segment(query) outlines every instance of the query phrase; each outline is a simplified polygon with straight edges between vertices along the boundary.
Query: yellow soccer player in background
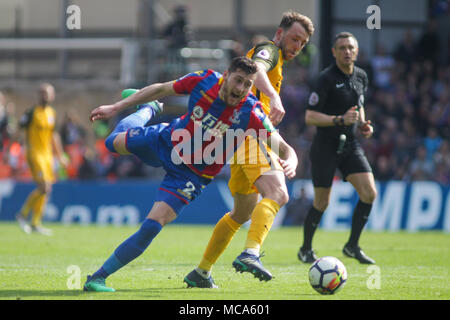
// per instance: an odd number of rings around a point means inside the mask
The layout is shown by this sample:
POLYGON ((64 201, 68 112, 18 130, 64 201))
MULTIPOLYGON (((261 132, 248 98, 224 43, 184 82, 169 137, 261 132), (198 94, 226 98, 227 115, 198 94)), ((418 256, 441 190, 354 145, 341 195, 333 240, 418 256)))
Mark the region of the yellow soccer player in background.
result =
POLYGON ((20 211, 16 217, 22 230, 27 233, 34 232, 46 235, 52 235, 51 230, 43 227, 41 222, 44 208, 50 194, 52 186, 55 180, 53 169, 54 150, 59 161, 62 166, 66 167, 67 162, 63 156, 63 150, 60 138, 55 130, 55 110, 49 105, 55 100, 55 89, 51 84, 45 83, 41 83, 39 90, 39 104, 33 107, 20 118, 20 124, 26 131, 26 145, 27 161, 31 171, 33 179, 38 186, 30 193, 20 211), (30 211, 32 211, 31 227, 27 222, 30 211))

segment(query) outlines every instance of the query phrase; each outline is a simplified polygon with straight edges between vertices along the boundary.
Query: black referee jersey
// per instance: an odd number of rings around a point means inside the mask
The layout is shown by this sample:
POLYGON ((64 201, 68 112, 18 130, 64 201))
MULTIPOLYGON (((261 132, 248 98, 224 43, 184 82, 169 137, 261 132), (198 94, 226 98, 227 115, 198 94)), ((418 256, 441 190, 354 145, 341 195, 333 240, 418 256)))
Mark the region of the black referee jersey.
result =
MULTIPOLYGON (((340 125, 324 127, 317 127, 317 132, 313 140, 310 151, 310 155, 312 175, 312 179, 314 187, 331 187, 336 168, 339 169, 344 179, 351 173, 371 172, 372 170, 359 143, 355 137, 357 123, 351 125, 340 125), (339 153, 337 152, 339 145, 341 134, 346 134, 346 140, 344 145, 339 153)), ((368 78, 366 74, 362 69, 355 66, 354 71, 351 75, 344 74, 335 63, 321 72, 317 81, 309 98, 308 109, 329 115, 344 115, 348 109, 354 106, 364 107, 364 94, 367 90, 368 84, 368 78)))
MULTIPOLYGON (((354 66, 354 72, 350 75, 344 74, 335 63, 325 69, 321 72, 318 79, 313 87, 313 91, 310 95, 307 109, 319 112, 329 115, 343 115, 350 107, 355 106, 364 107, 364 96, 368 87, 368 78, 366 72, 357 66, 354 66)), ((337 140, 341 134, 345 134, 348 142, 354 141, 355 133, 357 123, 350 126, 344 126, 317 127, 317 135, 326 140, 337 140)))

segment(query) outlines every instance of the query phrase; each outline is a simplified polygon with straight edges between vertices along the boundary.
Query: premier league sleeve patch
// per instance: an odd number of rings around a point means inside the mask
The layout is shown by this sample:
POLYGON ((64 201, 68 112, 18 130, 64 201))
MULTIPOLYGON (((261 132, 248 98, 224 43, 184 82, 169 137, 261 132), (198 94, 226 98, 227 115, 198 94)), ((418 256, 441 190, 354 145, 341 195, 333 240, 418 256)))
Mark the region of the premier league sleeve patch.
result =
POLYGON ((256 58, 260 58, 264 60, 269 60, 271 55, 270 54, 270 53, 267 49, 263 49, 258 52, 257 52, 255 56, 256 58))
POLYGON ((319 100, 319 96, 316 92, 312 92, 309 98, 309 102, 308 100, 309 105, 314 106, 318 104, 319 100))

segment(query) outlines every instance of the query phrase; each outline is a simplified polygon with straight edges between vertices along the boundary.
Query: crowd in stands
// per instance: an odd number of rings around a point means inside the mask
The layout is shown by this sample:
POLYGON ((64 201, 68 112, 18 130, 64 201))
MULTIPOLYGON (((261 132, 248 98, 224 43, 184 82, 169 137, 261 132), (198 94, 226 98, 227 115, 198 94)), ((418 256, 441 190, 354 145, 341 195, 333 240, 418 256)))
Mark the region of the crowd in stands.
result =
MULTIPOLYGON (((402 42, 390 53, 380 44, 375 55, 369 59, 362 51, 357 64, 368 73, 371 85, 366 97, 365 107, 366 119, 370 119, 375 129, 373 137, 369 139, 359 138, 372 167, 377 181, 393 180, 414 181, 427 180, 436 181, 446 185, 450 184, 450 147, 449 143, 450 107, 450 68, 448 59, 443 59, 438 56, 440 46, 435 27, 431 22, 429 28, 418 38, 407 32, 402 42)), ((162 171, 144 165, 133 156, 118 157, 108 152, 104 145, 104 139, 113 123, 96 123, 93 128, 96 137, 93 146, 86 142, 86 130, 76 112, 70 110, 65 113, 64 120, 58 128, 67 155, 70 159, 70 165, 67 169, 59 168, 59 179, 81 179, 160 178, 162 171)), ((292 61, 288 67, 289 71, 284 80, 281 95, 287 114, 279 128, 281 133, 296 150, 300 160, 297 178, 310 179, 310 166, 308 153, 316 128, 305 125, 304 116, 312 82, 317 75, 311 73, 298 62, 292 61)), ((30 180, 30 175, 25 159, 23 135, 17 135, 20 130, 17 124, 20 115, 15 113, 14 105, 0 93, 0 179, 11 178, 25 181, 30 180)))

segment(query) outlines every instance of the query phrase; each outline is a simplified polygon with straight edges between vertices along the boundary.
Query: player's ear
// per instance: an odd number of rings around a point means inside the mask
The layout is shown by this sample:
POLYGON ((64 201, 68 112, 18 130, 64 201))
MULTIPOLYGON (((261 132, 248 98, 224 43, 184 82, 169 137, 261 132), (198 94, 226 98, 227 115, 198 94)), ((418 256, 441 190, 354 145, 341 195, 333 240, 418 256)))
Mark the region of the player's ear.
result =
POLYGON ((354 59, 356 62, 359 52, 359 47, 356 47, 355 52, 355 59, 354 59))
POLYGON ((276 43, 280 41, 282 37, 283 31, 283 29, 279 27, 276 32, 275 34, 274 41, 276 43))
POLYGON ((336 53, 334 45, 331 50, 334 58, 336 58, 336 53))
POLYGON ((226 80, 229 74, 229 70, 228 69, 224 71, 222 75, 223 75, 223 79, 226 80))

